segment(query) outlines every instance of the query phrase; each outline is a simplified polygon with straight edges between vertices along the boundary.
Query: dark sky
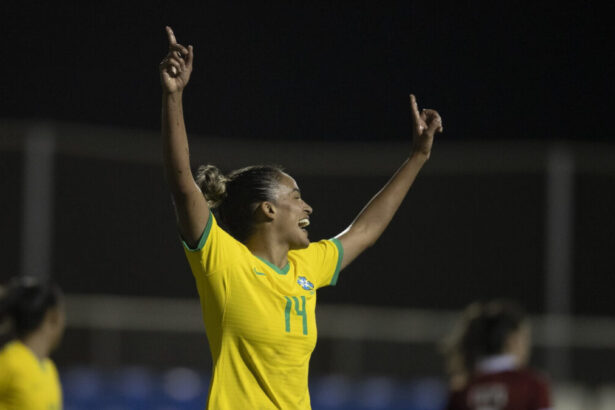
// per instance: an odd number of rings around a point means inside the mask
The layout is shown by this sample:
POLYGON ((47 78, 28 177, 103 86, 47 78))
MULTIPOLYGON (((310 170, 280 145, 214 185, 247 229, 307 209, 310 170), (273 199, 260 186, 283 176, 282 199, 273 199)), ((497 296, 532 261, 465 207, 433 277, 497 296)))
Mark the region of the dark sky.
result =
POLYGON ((438 109, 443 116, 446 133, 442 138, 472 138, 476 139, 519 138, 606 140, 615 141, 615 128, 609 119, 613 91, 612 6, 598 6, 596 2, 408 2, 244 2, 193 2, 188 6, 170 2, 148 2, 146 6, 129 1, 26 6, 7 1, 2 7, 2 91, 0 117, 49 119, 158 130, 160 97, 157 66, 166 52, 165 24, 172 25, 180 42, 195 45, 195 70, 185 95, 186 117, 190 133, 257 138, 286 138, 366 140, 408 138, 407 96, 410 91, 418 95, 420 105, 438 109))

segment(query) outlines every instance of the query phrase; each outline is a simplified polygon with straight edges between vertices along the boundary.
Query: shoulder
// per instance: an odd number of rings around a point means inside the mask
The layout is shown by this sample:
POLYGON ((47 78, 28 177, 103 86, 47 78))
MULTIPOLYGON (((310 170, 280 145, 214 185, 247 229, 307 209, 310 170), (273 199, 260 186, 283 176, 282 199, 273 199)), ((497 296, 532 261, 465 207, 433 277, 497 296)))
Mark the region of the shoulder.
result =
POLYGON ((60 388, 61 385, 59 373, 54 361, 49 358, 46 358, 44 366, 45 372, 47 375, 47 380, 58 388, 60 388))
POLYGON ((205 245, 209 240, 212 230, 215 232, 219 229, 217 222, 214 215, 210 209, 208 220, 206 225, 196 246, 192 247, 182 239, 182 243, 186 252, 195 253, 201 251, 205 245))
POLYGON ((20 372, 24 365, 24 361, 27 360, 21 351, 19 344, 15 342, 9 342, 4 346, 0 352, 0 379, 6 379, 6 377, 10 375, 14 375, 20 372))
POLYGON ((186 242, 182 240, 184 250, 188 257, 220 251, 231 250, 244 253, 249 252, 243 243, 236 239, 218 224, 214 215, 210 210, 210 215, 206 226, 197 244, 194 248, 189 246, 186 242))
POLYGON ((288 254, 288 258, 295 267, 310 274, 311 280, 316 284, 316 288, 328 285, 336 285, 343 258, 343 249, 339 240, 335 239, 327 239, 313 242, 307 247, 303 249, 290 251, 288 254))
POLYGON ((56 366, 53 360, 49 358, 46 358, 44 364, 45 362, 45 368, 52 372, 53 374, 57 376, 58 375, 58 371, 56 366))
POLYGON ((343 257, 343 249, 339 240, 335 239, 324 239, 319 241, 310 243, 306 248, 289 251, 288 256, 289 260, 293 261, 296 265, 308 265, 323 268, 321 267, 331 265, 333 267, 340 264, 343 257))
POLYGON ((495 381, 518 384, 531 385, 548 385, 548 378, 540 372, 531 368, 522 368, 520 369, 509 370, 492 373, 487 373, 476 375, 472 378, 471 383, 483 383, 495 381))
POLYGON ((15 363, 18 363, 23 360, 24 352, 22 348, 20 343, 16 341, 11 341, 4 346, 0 352, 0 362, 4 365, 11 365, 15 363))
POLYGON ((506 385, 515 392, 514 396, 518 396, 522 392, 526 392, 531 394, 531 398, 545 408, 549 407, 551 393, 550 392, 550 383, 547 376, 537 370, 530 368, 524 368, 497 373, 492 376, 491 381, 497 381, 506 385))
POLYGON ((320 254, 333 253, 338 254, 343 253, 343 249, 340 241, 335 238, 330 239, 323 239, 315 242, 311 242, 307 247, 302 249, 292 250, 289 253, 289 257, 300 258, 308 257, 312 257, 316 256, 320 254))
POLYGON ((548 376, 546 374, 535 369, 527 368, 529 369, 524 369, 525 376, 532 385, 539 396, 550 396, 550 387, 551 383, 548 376))
POLYGON ((518 375, 522 378, 537 384, 549 385, 549 380, 548 376, 544 373, 536 369, 532 368, 524 368, 517 371, 518 375))
POLYGON ((532 397, 537 408, 552 408, 552 403, 551 384, 547 375, 534 369, 529 368, 521 370, 525 379, 530 386, 531 391, 533 392, 532 397))

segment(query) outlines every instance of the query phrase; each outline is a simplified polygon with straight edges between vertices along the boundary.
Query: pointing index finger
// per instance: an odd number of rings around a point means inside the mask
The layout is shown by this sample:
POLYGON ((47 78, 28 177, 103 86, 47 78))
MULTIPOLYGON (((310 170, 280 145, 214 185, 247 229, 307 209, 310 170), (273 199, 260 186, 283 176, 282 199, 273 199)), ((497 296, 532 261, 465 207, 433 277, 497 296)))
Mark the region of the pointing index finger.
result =
POLYGON ((174 34, 172 29, 168 26, 165 27, 167 33, 169 44, 169 45, 173 45, 177 44, 177 41, 174 34))
POLYGON ((410 94, 411 111, 413 119, 416 125, 420 124, 420 116, 417 103, 416 98, 413 94, 410 94))

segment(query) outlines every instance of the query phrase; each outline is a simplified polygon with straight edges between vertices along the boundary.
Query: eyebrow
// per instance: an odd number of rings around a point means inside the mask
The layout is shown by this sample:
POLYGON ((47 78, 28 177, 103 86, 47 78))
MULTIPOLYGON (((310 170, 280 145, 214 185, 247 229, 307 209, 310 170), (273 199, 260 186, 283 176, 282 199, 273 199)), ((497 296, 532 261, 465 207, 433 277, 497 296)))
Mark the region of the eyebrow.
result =
POLYGON ((292 188, 294 189, 290 192, 292 193, 293 192, 298 192, 300 195, 301 193, 300 189, 296 188, 292 188))

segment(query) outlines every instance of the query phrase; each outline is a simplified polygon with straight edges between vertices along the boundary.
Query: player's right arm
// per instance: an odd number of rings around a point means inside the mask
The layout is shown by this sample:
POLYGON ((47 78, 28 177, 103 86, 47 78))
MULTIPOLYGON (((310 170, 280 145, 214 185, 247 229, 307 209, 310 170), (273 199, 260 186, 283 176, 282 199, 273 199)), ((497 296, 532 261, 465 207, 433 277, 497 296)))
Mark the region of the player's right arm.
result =
POLYGON ((209 207, 191 172, 187 135, 183 116, 182 97, 183 91, 189 80, 193 64, 193 50, 192 46, 185 47, 178 43, 170 27, 166 27, 169 45, 169 51, 160 64, 160 77, 162 89, 162 123, 161 127, 164 169, 167 182, 170 188, 176 213, 178 226, 183 239, 191 248, 197 244, 206 226, 209 216, 209 207))

